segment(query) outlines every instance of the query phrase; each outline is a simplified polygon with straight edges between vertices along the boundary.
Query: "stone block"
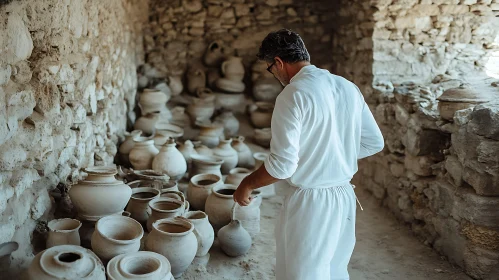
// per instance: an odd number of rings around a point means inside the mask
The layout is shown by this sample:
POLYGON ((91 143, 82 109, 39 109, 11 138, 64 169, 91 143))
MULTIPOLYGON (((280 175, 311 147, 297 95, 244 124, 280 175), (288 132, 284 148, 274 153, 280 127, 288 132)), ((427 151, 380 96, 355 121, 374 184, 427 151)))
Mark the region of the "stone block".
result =
POLYGON ((446 160, 444 166, 453 182, 456 186, 461 186, 463 183, 462 174, 463 176, 463 167, 456 156, 452 155, 451 155, 446 158, 446 160))
POLYGON ((493 141, 485 139, 483 139, 483 141, 479 144, 477 148, 478 162, 480 162, 489 165, 489 168, 494 168, 498 170, 499 166, 499 141, 493 141))
POLYGON ((487 165, 482 164, 478 162, 472 161, 466 161, 464 170, 463 175, 463 180, 472 186, 476 193, 480 195, 489 196, 499 196, 499 172, 497 172, 497 166, 495 170, 487 170, 487 165))
POLYGON ((478 135, 484 136, 495 140, 499 140, 499 105, 490 105, 484 104, 476 106, 471 114, 470 119, 468 125, 471 131, 478 135))
POLYGON ((411 155, 415 156, 430 155, 437 156, 442 155, 442 151, 448 147, 450 138, 449 134, 443 133, 437 130, 425 129, 420 130, 422 131, 417 132, 412 129, 408 129, 407 134, 407 142, 406 146, 407 150, 411 155))
POLYGON ((416 30, 423 31, 427 31, 431 29, 432 27, 432 21, 429 15, 424 17, 421 17, 415 18, 415 26, 416 30))
POLYGON ((26 159, 27 155, 24 149, 20 147, 13 147, 9 145, 2 145, 4 146, 0 146, 0 170, 8 171, 12 171, 20 167, 22 164, 26 159))
POLYGON ((412 16, 400 16, 402 17, 397 17, 395 20, 395 28, 398 29, 414 28, 416 24, 416 18, 412 16))
POLYGON ((413 156, 409 154, 406 154, 404 162, 405 167, 409 170, 415 173, 416 175, 425 177, 426 176, 432 176, 433 174, 431 166, 434 164, 430 157, 424 156, 413 156))
POLYGON ((439 236, 433 245, 435 249, 445 255, 455 263, 462 266, 464 261, 464 250, 466 247, 467 242, 465 237, 459 232, 460 226, 458 222, 451 218, 443 219, 436 216, 433 220, 433 224, 435 229, 439 236))
POLYGON ((11 12, 6 20, 7 21, 6 30, 2 30, 0 37, 0 49, 5 50, 2 54, 0 59, 0 63, 4 64, 15 64, 20 61, 28 59, 31 55, 33 48, 33 42, 29 31, 23 20, 21 15, 17 12, 11 12))
POLYGON ((499 210, 499 197, 487 197, 479 195, 469 188, 465 189, 460 188, 458 194, 460 198, 456 202, 453 212, 454 217, 463 219, 474 225, 491 228, 499 230, 499 210))
POLYGON ((451 15, 464 14, 469 12, 470 8, 469 6, 463 5, 456 5, 451 4, 447 5, 440 5, 439 7, 442 15, 451 15))
POLYGON ((482 247, 471 244, 469 244, 464 252, 464 268, 467 274, 471 276, 476 279, 497 279, 496 275, 499 275, 499 254, 497 250, 482 247))
POLYGON ((409 14, 411 15, 420 16, 435 16, 439 14, 440 12, 438 5, 428 4, 418 4, 413 7, 409 10, 409 14))
POLYGON ((14 188, 16 197, 19 198, 25 190, 32 187, 33 181, 37 181, 40 177, 36 170, 32 169, 20 169, 15 171, 14 170, 10 183, 10 185, 14 188))

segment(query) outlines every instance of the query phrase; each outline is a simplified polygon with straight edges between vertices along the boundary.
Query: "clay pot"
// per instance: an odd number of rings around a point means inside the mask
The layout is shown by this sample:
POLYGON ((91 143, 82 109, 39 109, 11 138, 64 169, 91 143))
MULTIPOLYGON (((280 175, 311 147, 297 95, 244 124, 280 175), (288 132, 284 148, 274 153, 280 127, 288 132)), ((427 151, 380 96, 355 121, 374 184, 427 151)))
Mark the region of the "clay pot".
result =
POLYGON ((100 166, 102 167, 89 167, 84 170, 89 174, 85 179, 72 186, 69 191, 69 195, 73 204, 77 211, 80 219, 91 221, 95 221, 105 216, 116 214, 120 214, 123 210, 131 196, 132 192, 131 188, 122 182, 115 179, 116 168, 112 167, 100 166))
MULTIPOLYGON (((270 184, 270 185, 262 187, 258 189, 261 193, 261 197, 266 198, 267 198, 271 197, 275 195, 275 188, 274 184, 270 184)), ((255 160, 255 166, 254 170, 256 170, 261 167, 261 166, 269 155, 270 154, 266 153, 258 152, 260 153, 255 153, 253 156, 255 160)))
POLYGON ((172 218, 177 216, 181 216, 185 213, 185 199, 182 197, 184 200, 179 200, 174 198, 168 197, 159 197, 149 202, 149 207, 152 209, 151 214, 147 222, 147 228, 149 232, 152 230, 152 224, 156 221, 160 219, 168 218, 172 218))
POLYGON ((161 113, 158 111, 154 112, 151 112, 144 115, 137 119, 134 125, 134 129, 137 130, 141 130, 144 134, 149 135, 155 134, 154 133, 156 129, 155 127, 157 122, 160 121, 161 117, 161 113))
POLYGON ((11 264, 11 254, 16 251, 19 247, 19 244, 16 242, 10 241, 12 242, 7 242, 0 244, 0 275, 7 276, 9 276, 9 272, 11 264))
MULTIPOLYGON (((129 179, 129 181, 134 181, 138 180, 154 182, 160 184, 157 186, 161 186, 161 184, 167 184, 170 180, 169 176, 164 174, 159 173, 153 170, 132 170, 131 174, 127 175, 127 179, 129 179)), ((154 185, 150 187, 155 187, 155 188, 159 189, 162 187, 156 187, 154 185)))
POLYGON ((206 77, 204 72, 203 69, 199 68, 192 68, 188 71, 187 76, 187 89, 189 93, 194 94, 195 94, 197 89, 200 88, 204 88, 206 85, 206 77))
POLYGON ((130 279, 159 280, 169 280, 173 279, 173 275, 171 273, 171 265, 167 258, 160 254, 154 252, 144 251, 137 252, 119 255, 110 260, 107 266, 107 275, 109 280, 126 280, 130 279))
POLYGON ((48 227, 49 231, 46 243, 46 247, 48 248, 60 245, 80 245, 80 239, 79 230, 81 226, 81 222, 76 219, 65 218, 59 219, 52 220, 48 223, 48 227))
POLYGON ((216 96, 215 103, 215 107, 217 110, 222 109, 236 110, 238 108, 244 108, 245 101, 245 97, 243 93, 228 93, 230 94, 222 93, 217 93, 216 96))
POLYGON ((215 107, 214 102, 206 99, 194 98, 192 98, 192 102, 187 108, 187 112, 191 118, 191 122, 194 123, 197 121, 209 121, 209 120, 214 113, 215 109, 215 107))
POLYGON ((232 208, 235 203, 233 199, 233 194, 237 188, 235 185, 224 184, 213 187, 212 192, 208 197, 205 204, 205 211, 208 216, 209 220, 213 227, 216 233, 221 228, 231 222, 232 214, 232 208))
POLYGON ((175 278, 181 277, 183 273, 193 261, 197 252, 198 243, 195 234, 193 233, 194 225, 188 220, 182 217, 174 217, 176 218, 160 219, 153 224, 153 229, 146 239, 145 244, 146 250, 158 253, 166 257, 170 262, 172 269, 172 273, 175 278))
POLYGON ((182 154, 177 150, 175 141, 171 138, 169 138, 160 151, 155 157, 152 164, 152 167, 155 171, 166 174, 173 180, 177 181, 181 179, 185 174, 187 170, 187 164, 182 154))
POLYGON ((274 75, 265 70, 268 68, 266 67, 268 67, 266 62, 261 60, 256 60, 254 64, 252 66, 252 76, 251 78, 253 82, 258 81, 256 80, 262 79, 271 78, 275 80, 274 75))
POLYGON ((28 269, 27 275, 27 279, 32 280, 44 280, 69 279, 106 280, 105 271, 103 264, 93 252, 80 246, 74 245, 61 245, 46 249, 36 255, 28 269))
POLYGON ((269 128, 255 129, 254 130, 254 137, 255 143, 265 148, 269 148, 270 146, 271 139, 272 137, 271 128, 267 127, 269 128))
MULTIPOLYGON (((176 125, 175 125, 168 123, 160 122, 155 124, 156 133, 160 133, 162 135, 166 137, 170 137, 176 139, 181 138, 184 134, 184 129, 176 125)), ((161 143, 164 144, 164 143, 165 142, 161 143)))
MULTIPOLYGON (((213 155, 213 151, 209 148, 207 146, 203 145, 201 141, 193 141, 193 143, 195 147, 196 153, 200 155, 208 156, 212 156, 213 155)), ((192 160, 192 155, 191 158, 192 160)))
POLYGON ((191 155, 193 165, 190 174, 191 178, 198 174, 213 174, 218 175, 222 179, 221 167, 224 161, 215 157, 211 156, 197 155, 191 155))
POLYGON ((258 101, 271 102, 271 103, 275 102, 277 97, 283 89, 283 88, 279 81, 272 77, 260 79, 254 82, 252 91, 253 93, 253 97, 258 101))
POLYGON ((250 235, 251 237, 255 237, 260 231, 260 212, 261 214, 260 207, 262 202, 261 191, 261 187, 260 189, 252 191, 252 199, 249 205, 244 207, 237 207, 234 210, 234 218, 240 221, 241 224, 250 235))
MULTIPOLYGON (((160 190, 150 187, 138 187, 136 188, 132 188, 132 195, 126 209, 126 211, 130 212, 130 217, 134 219, 140 223, 145 226, 149 217, 151 213, 148 203, 152 200, 160 196, 160 190)), ((134 181, 137 182, 144 182, 142 181, 134 181)))
POLYGON ((172 191, 179 191, 178 184, 176 181, 170 180, 170 181, 161 185, 161 193, 172 191))
POLYGON ((197 125, 200 129, 199 135, 198 135, 197 139, 199 140, 205 145, 210 148, 213 148, 218 146, 220 142, 220 138, 223 137, 223 132, 224 130, 222 125, 218 124, 207 124, 197 123, 197 125))
POLYGON ((232 139, 227 139, 229 140, 221 140, 219 145, 215 148, 213 150, 213 156, 220 159, 224 161, 221 167, 221 170, 222 174, 229 174, 230 170, 236 167, 238 162, 237 151, 233 149, 231 145, 232 141, 232 139))
POLYGON ((184 158, 188 167, 188 170, 190 170, 192 165, 191 156, 193 154, 197 154, 197 152, 194 148, 194 144, 189 140, 186 140, 183 145, 182 143, 178 149, 180 151, 184 158))
POLYGON ((226 60, 222 63, 221 68, 222 73, 226 79, 228 79, 232 81, 236 81, 240 82, 244 79, 244 75, 245 71, 244 66, 242 62, 242 58, 240 57, 231 56, 226 60))
POLYGON ((474 107, 478 104, 484 103, 489 101, 492 99, 487 96, 473 90, 473 89, 462 86, 461 87, 448 89, 439 97, 436 99, 439 100, 438 109, 440 113, 441 118, 449 121, 453 121, 453 118, 456 111, 474 107))
POLYGON ((129 159, 129 154, 131 150, 134 146, 135 144, 134 140, 141 135, 142 131, 138 130, 134 130, 131 132, 125 132, 125 140, 120 146, 118 151, 119 151, 121 161, 126 164, 130 164, 129 159))
POLYGON ((238 157, 238 161, 237 166, 240 167, 249 168, 253 168, 255 164, 255 159, 254 161, 253 155, 250 149, 244 142, 245 138, 242 136, 237 136, 239 137, 234 137, 232 143, 232 148, 237 151, 238 157))
POLYGON ((168 84, 171 90, 171 94, 174 96, 180 95, 183 89, 183 86, 181 76, 176 76, 170 75, 169 77, 168 75, 169 84, 168 84))
POLYGON ((205 65, 212 67, 216 67, 220 65, 222 63, 224 56, 223 51, 224 49, 222 43, 219 41, 215 41, 211 43, 210 43, 204 55, 204 59, 203 60, 205 65))
POLYGON ((147 170, 152 169, 152 165, 154 158, 160 151, 154 146, 154 140, 147 140, 140 137, 135 140, 135 145, 132 149, 129 155, 130 162, 133 168, 140 170, 147 170))
POLYGON ((144 89, 144 91, 140 94, 139 99, 139 106, 141 110, 142 116, 156 111, 160 111, 164 109, 169 98, 164 92, 158 89, 144 89))
POLYGON ((221 79, 221 73, 220 73, 218 68, 212 68, 207 70, 207 82, 209 87, 211 88, 215 88, 216 86, 216 82, 220 77, 221 79))
POLYGON ((240 93, 244 91, 245 89, 245 85, 242 81, 232 80, 225 78, 219 78, 215 83, 215 84, 217 88, 226 92, 236 93, 240 93))
POLYGON ((271 127, 272 114, 273 112, 274 106, 272 103, 262 102, 256 102, 255 104, 251 105, 249 109, 250 111, 250 119, 254 127, 261 128, 271 127))
POLYGON ((139 251, 141 245, 140 241, 144 234, 144 231, 140 223, 129 217, 115 215, 111 215, 100 219, 96 224, 94 233, 92 235, 91 243, 92 249, 104 263, 110 260, 114 257, 121 254, 130 253, 139 251))
POLYGON ((190 180, 189 185, 187 189, 187 198, 192 208, 198 210, 205 211, 205 203, 207 198, 211 193, 213 187, 218 186, 223 184, 221 177, 218 175, 204 173, 193 176, 190 180))
POLYGON ((249 250, 251 248, 252 242, 251 236, 249 234, 241 225, 240 221, 236 220, 232 220, 229 224, 220 229, 218 233, 218 237, 222 251, 226 254, 231 257, 237 257, 246 254, 249 250))
POLYGON ((213 244, 214 240, 214 230, 209 222, 208 217, 205 212, 199 211, 191 211, 186 214, 186 218, 195 226, 193 231, 197 239, 198 243, 198 248, 196 253, 196 257, 202 257, 206 255, 210 249, 213 244))
POLYGON ((189 124, 190 120, 189 116, 185 113, 185 108, 180 106, 175 106, 171 111, 172 115, 171 124, 181 127, 185 127, 189 124))
POLYGON ((215 123, 221 124, 224 128, 224 133, 226 137, 230 137, 236 135, 237 135, 239 128, 239 122, 232 112, 230 111, 226 111, 221 114, 215 118, 215 123))
POLYGON ((252 173, 251 172, 249 169, 243 168, 235 168, 231 170, 225 181, 226 184, 231 184, 235 186, 239 186, 243 179, 252 173))

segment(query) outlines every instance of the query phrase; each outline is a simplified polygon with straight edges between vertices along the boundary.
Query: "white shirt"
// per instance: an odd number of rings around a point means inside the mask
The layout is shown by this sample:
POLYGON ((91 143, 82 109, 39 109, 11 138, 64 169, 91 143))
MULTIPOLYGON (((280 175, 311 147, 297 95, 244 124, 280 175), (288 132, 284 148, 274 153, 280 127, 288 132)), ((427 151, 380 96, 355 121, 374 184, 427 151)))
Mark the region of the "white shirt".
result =
POLYGON ((384 141, 380 130, 360 91, 356 85, 342 77, 334 75, 325 70, 310 65, 304 67, 291 79, 290 84, 286 86, 277 98, 271 124, 272 137, 270 147, 270 155, 264 163, 266 169, 271 176, 278 179, 285 179, 290 186, 302 188, 326 188, 348 184, 358 169, 357 160, 374 154, 382 150, 384 146, 384 141))

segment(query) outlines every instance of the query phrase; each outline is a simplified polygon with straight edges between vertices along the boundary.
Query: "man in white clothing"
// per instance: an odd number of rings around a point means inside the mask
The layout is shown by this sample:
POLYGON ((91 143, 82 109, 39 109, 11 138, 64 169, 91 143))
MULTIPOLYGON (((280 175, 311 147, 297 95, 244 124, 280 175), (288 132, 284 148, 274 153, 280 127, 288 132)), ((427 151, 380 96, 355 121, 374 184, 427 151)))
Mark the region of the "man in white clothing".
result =
POLYGON ((255 189, 275 183, 277 190, 286 197, 276 227, 276 279, 281 280, 328 280, 349 279, 347 268, 355 243, 356 196, 350 181, 358 169, 357 160, 374 154, 382 150, 384 146, 384 140, 372 114, 357 86, 349 81, 310 64, 310 57, 303 41, 297 33, 284 29, 269 34, 263 41, 259 51, 258 58, 267 62, 268 69, 285 87, 277 98, 271 124, 272 137, 269 156, 261 167, 243 180, 234 195, 234 200, 242 206, 246 206, 252 201, 251 192, 255 189))

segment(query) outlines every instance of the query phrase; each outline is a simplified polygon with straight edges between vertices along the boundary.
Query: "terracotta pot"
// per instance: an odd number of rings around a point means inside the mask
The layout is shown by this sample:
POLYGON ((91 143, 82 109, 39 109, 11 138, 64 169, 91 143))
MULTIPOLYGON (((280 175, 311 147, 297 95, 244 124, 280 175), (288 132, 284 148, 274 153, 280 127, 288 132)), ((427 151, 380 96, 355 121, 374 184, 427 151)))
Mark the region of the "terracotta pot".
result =
MULTIPOLYGON (((184 129, 178 126, 173 124, 160 122, 155 124, 156 133, 158 133, 165 137, 170 137, 176 139, 181 138, 184 134, 184 129)), ((164 142, 159 144, 163 144, 166 142, 166 138, 164 142)))
MULTIPOLYGON (((140 223, 145 226, 149 217, 151 213, 148 203, 152 200, 160 196, 160 190, 150 187, 138 187, 136 188, 132 188, 132 195, 126 209, 126 211, 130 212, 130 217, 134 219, 140 223)), ((134 181, 137 182, 144 182, 142 181, 134 181)))
POLYGON ((140 170, 147 170, 152 169, 152 165, 154 158, 160 151, 154 146, 154 141, 152 140, 141 139, 140 137, 135 140, 135 145, 132 149, 129 155, 130 162, 133 168, 140 170))
POLYGON ((81 220, 95 221, 105 216, 121 213, 125 207, 132 193, 131 188, 122 182, 115 179, 116 168, 103 166, 104 167, 89 167, 84 170, 89 174, 85 179, 72 186, 69 191, 69 195, 73 204, 76 209, 81 220))
POLYGON ((119 255, 110 260, 107 266, 107 275, 109 280, 126 280, 130 279, 159 280, 169 280, 173 279, 173 275, 171 273, 171 265, 167 258, 160 254, 154 252, 144 251, 137 252, 119 255))
POLYGON ((472 89, 467 87, 461 86, 462 87, 447 89, 440 97, 436 98, 439 100, 438 109, 442 118, 449 121, 453 121, 453 118, 456 111, 474 107, 478 104, 484 103, 493 99, 487 95, 476 91, 472 89))
POLYGON ((176 106, 171 110, 172 116, 171 124, 181 127, 185 127, 189 124, 190 120, 189 116, 185 113, 185 109, 184 107, 176 106))
POLYGON ((135 139, 141 135, 142 131, 138 130, 134 130, 131 132, 125 132, 125 141, 120 145, 119 149, 120 159, 126 164, 130 164, 129 159, 129 154, 132 148, 133 148, 135 144, 134 139, 135 139))
POLYGON ((255 129, 254 130, 254 135, 255 143, 265 148, 269 148, 270 146, 271 139, 272 137, 271 128, 267 127, 269 128, 255 129))
POLYGON ((272 103, 260 102, 256 102, 256 103, 250 106, 250 119, 253 125, 258 128, 262 128, 271 127, 272 114, 273 112, 274 106, 272 103))
MULTIPOLYGON (((157 182, 160 184, 157 186, 161 186, 161 184, 165 184, 169 182, 170 180, 169 176, 168 175, 159 173, 153 170, 148 169, 150 170, 145 169, 147 170, 133 170, 130 172, 132 173, 127 175, 127 180, 132 181, 141 180, 146 181, 150 181, 155 183, 157 182)), ((159 189, 162 187, 160 187, 150 186, 159 189)))
POLYGON ((139 99, 139 106, 143 115, 157 111, 160 111, 164 109, 169 98, 164 92, 158 89, 144 89, 144 91, 140 94, 139 99))
POLYGON ((152 209, 151 214, 147 222, 147 228, 150 233, 152 229, 152 224, 159 219, 170 218, 183 215, 185 211, 185 202, 180 200, 169 197, 159 197, 149 202, 149 207, 152 209))
POLYGON ((169 77, 168 75, 169 84, 168 84, 171 90, 172 95, 175 96, 180 95, 180 94, 183 90, 183 86, 181 76, 177 76, 171 75, 169 77))
POLYGON ((224 161, 224 162, 221 167, 221 170, 222 174, 229 174, 230 170, 236 167, 238 162, 237 151, 233 149, 231 145, 232 141, 232 139, 227 139, 229 140, 221 140, 219 145, 215 148, 213 150, 213 156, 220 159, 224 161))
POLYGON ((198 248, 196 253, 196 257, 202 257, 206 255, 210 249, 213 244, 214 240, 214 230, 209 222, 208 217, 205 212, 199 211, 191 211, 186 214, 186 218, 195 226, 193 231, 197 239, 198 243, 198 248))
POLYGON ((164 145, 160 151, 155 157, 152 164, 153 170, 161 173, 166 174, 173 180, 177 181, 181 179, 185 174, 187 170, 187 164, 182 154, 175 148, 176 144, 171 137, 164 145))
POLYGON ((193 232, 194 226, 190 221, 182 217, 174 217, 176 218, 160 219, 153 224, 153 229, 146 239, 145 244, 146 250, 158 253, 166 257, 170 261, 172 269, 172 273, 175 278, 181 277, 183 273, 193 261, 197 252, 197 239, 193 232))
POLYGON ((277 97, 283 89, 283 88, 279 81, 272 77, 260 79, 254 82, 252 91, 254 98, 258 101, 271 102, 271 103, 275 102, 277 97))
POLYGON ((197 89, 200 88, 204 88, 206 85, 206 77, 204 72, 203 69, 199 68, 192 68, 188 71, 187 76, 187 89, 189 93, 194 94, 195 94, 197 89))
POLYGON ((219 78, 215 83, 216 87, 221 90, 226 91, 224 92, 239 93, 244 92, 245 88, 245 84, 241 81, 232 80, 225 78, 219 78))
POLYGON ((218 146, 220 142, 220 138, 223 137, 223 126, 219 124, 207 124, 197 123, 197 124, 200 129, 199 135, 198 135, 197 139, 199 140, 205 145, 210 148, 213 148, 218 146))
POLYGON ((191 118, 191 122, 194 123, 197 121, 209 121, 209 120, 214 113, 215 109, 215 106, 213 102, 204 100, 197 98, 192 98, 193 102, 187 107, 187 112, 191 118))
POLYGON ((44 250, 36 255, 28 269, 27 275, 27 279, 32 280, 44 280, 67 279, 78 279, 101 280, 105 280, 106 279, 104 266, 97 256, 91 251, 80 246, 74 245, 60 245, 44 250))
POLYGON ((224 128, 224 133, 226 137, 229 137, 237 135, 239 128, 239 122, 232 112, 230 111, 226 111, 221 114, 215 118, 215 123, 217 123, 221 124, 224 128))
POLYGON ((81 222, 76 219, 65 218, 59 219, 52 220, 48 223, 48 227, 49 231, 46 243, 46 247, 48 248, 60 245, 80 245, 80 239, 79 230, 81 226, 81 222))
POLYGON ((242 62, 242 58, 240 57, 231 56, 221 64, 221 70, 225 78, 234 81, 242 82, 243 78, 244 80, 244 75, 245 71, 244 66, 242 62))
POLYGON ((169 182, 161 184, 161 193, 163 193, 169 191, 179 191, 178 184, 176 181, 170 180, 169 182))
POLYGON ((155 130, 156 123, 160 121, 161 117, 161 113, 158 111, 154 112, 152 112, 144 115, 137 119, 134 125, 134 129, 137 130, 141 130, 144 134, 149 135, 153 135, 156 129, 155 130))
POLYGON ((255 159, 254 161, 253 155, 250 149, 244 142, 245 138, 242 136, 237 136, 239 137, 234 137, 232 143, 232 148, 237 151, 238 157, 238 161, 237 166, 240 167, 249 168, 253 168, 255 164, 255 159))
MULTIPOLYGON (((207 146, 203 145, 201 141, 193 141, 193 143, 195 147, 196 152, 198 155, 211 156, 213 155, 213 151, 209 148, 207 146)), ((192 159, 192 154, 191 156, 191 161, 192 159)))
POLYGON ((192 155, 192 162, 193 164, 192 169, 189 175, 192 177, 198 174, 211 174, 218 175, 222 179, 221 167, 224 161, 220 159, 216 158, 212 156, 196 155, 192 155))
POLYGON ((235 168, 231 170, 230 170, 229 174, 226 179, 225 182, 227 184, 231 184, 235 186, 239 186, 243 179, 252 173, 251 172, 249 169, 243 168, 235 168))
POLYGON ((232 220, 229 224, 220 229, 218 233, 218 237, 222 251, 229 256, 233 257, 237 257, 246 254, 249 250, 251 248, 252 242, 251 236, 249 234, 241 225, 240 221, 236 220, 232 220))
POLYGON ((220 65, 222 62, 224 58, 224 56, 223 52, 224 48, 221 42, 219 41, 215 41, 211 43, 210 43, 204 55, 204 59, 203 60, 205 65, 212 67, 216 67, 220 65))
POLYGON ((189 185, 187 189, 187 198, 192 208, 198 210, 205 211, 205 203, 207 198, 211 193, 213 187, 218 186, 223 184, 221 177, 219 175, 209 174, 200 174, 193 176, 190 180, 189 185))
POLYGON ((96 224, 94 233, 92 235, 91 243, 92 249, 99 257, 105 263, 117 255, 135 252, 139 251, 141 243, 140 242, 145 232, 139 222, 129 217, 115 215, 111 215, 100 219, 96 224))

